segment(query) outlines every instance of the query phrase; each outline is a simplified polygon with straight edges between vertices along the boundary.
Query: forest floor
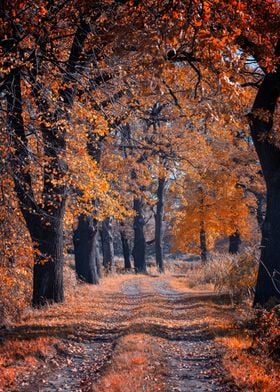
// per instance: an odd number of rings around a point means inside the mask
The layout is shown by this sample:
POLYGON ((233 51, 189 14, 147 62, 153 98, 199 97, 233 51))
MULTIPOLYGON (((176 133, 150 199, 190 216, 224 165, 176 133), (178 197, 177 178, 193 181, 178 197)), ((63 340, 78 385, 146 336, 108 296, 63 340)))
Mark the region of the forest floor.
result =
MULTIPOLYGON (((21 321, 2 332, 0 355, 0 374, 2 381, 1 391, 51 392, 58 391, 85 391, 107 392, 174 391, 270 391, 265 386, 265 373, 261 380, 250 381, 253 372, 260 374, 261 370, 255 365, 245 363, 248 357, 237 356, 237 350, 242 351, 246 348, 246 337, 240 339, 234 327, 232 306, 225 295, 216 295, 213 291, 199 288, 189 289, 185 283, 185 277, 168 274, 161 276, 151 275, 147 276, 127 274, 104 278, 101 285, 94 286, 76 284, 75 289, 66 299, 66 304, 52 306, 47 309, 29 311, 21 321), (239 386, 234 382, 238 380, 239 386)), ((269 378, 266 385, 270 385, 269 378)))

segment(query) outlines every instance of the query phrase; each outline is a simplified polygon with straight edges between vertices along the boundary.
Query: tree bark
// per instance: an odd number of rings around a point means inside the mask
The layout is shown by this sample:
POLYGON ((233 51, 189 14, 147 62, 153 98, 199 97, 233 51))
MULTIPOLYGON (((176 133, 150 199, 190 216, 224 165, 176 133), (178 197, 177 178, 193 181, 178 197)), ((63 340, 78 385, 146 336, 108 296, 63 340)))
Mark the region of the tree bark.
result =
POLYGON ((122 228, 120 232, 122 245, 124 260, 124 266, 125 270, 129 270, 131 269, 130 254, 129 244, 127 236, 124 228, 122 228))
POLYGON ((164 272, 163 248, 162 240, 163 238, 163 225, 164 203, 164 190, 166 178, 159 178, 158 180, 157 197, 157 201, 155 219, 155 246, 156 260, 156 264, 160 273, 164 272))
POLYGON ((143 215, 143 205, 142 200, 137 198, 138 199, 134 199, 134 203, 133 207, 136 214, 134 218, 134 222, 133 226, 134 230, 134 245, 132 253, 134 260, 134 267, 136 273, 146 273, 146 244, 144 232, 144 227, 145 223, 143 215))
POLYGON ((229 236, 229 253, 234 254, 240 253, 239 252, 239 248, 241 244, 241 239, 239 231, 237 229, 237 231, 229 236))
POLYGON ((201 256, 201 260, 204 264, 208 259, 208 255, 206 239, 206 233, 204 229, 202 228, 201 227, 200 234, 200 244, 201 256))
POLYGON ((96 261, 97 273, 99 277, 100 280, 102 276, 101 263, 101 258, 100 243, 98 238, 99 233, 99 229, 98 231, 96 241, 96 261))
POLYGON ((58 216, 50 219, 46 222, 38 224, 38 219, 36 226, 32 229, 31 233, 35 254, 33 280, 33 298, 32 302, 33 306, 43 306, 49 303, 57 302, 55 303, 63 302, 64 298, 63 277, 64 252, 63 239, 63 224, 64 206, 63 209, 58 212, 58 216))
POLYGON ((280 263, 280 150, 270 137, 273 126, 273 117, 278 99, 280 94, 280 66, 278 65, 276 72, 266 75, 259 89, 249 118, 252 138, 260 161, 267 189, 267 206, 265 219, 262 228, 261 256, 254 300, 254 305, 268 306, 272 302, 280 302, 280 287, 279 283, 280 263))
POLYGON ((256 194, 257 204, 257 221, 260 229, 262 227, 264 220, 264 211, 265 197, 263 194, 259 193, 256 194))
POLYGON ((114 264, 114 248, 113 244, 112 223, 112 219, 111 217, 107 217, 102 223, 102 240, 103 260, 103 264, 104 268, 107 273, 112 271, 114 264))
POLYGON ((205 227, 205 223, 204 218, 205 208, 204 203, 205 205, 205 199, 204 190, 202 185, 199 185, 198 189, 200 196, 200 233, 199 231, 200 242, 201 260, 204 264, 207 261, 208 257, 207 243, 205 227))
POLYGON ((77 277, 86 283, 93 284, 98 284, 100 276, 99 275, 99 271, 97 249, 97 236, 98 234, 97 221, 92 218, 87 216, 81 215, 78 220, 78 224, 77 228, 74 232, 73 238, 75 255, 75 265, 76 269, 77 277))

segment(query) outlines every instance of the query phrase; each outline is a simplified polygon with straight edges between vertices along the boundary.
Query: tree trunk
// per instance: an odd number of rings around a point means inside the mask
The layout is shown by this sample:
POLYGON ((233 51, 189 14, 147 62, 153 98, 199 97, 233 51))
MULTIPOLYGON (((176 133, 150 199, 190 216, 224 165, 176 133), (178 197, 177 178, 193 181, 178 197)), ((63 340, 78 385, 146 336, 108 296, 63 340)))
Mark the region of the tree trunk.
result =
POLYGON ((155 218, 155 244, 156 262, 158 269, 160 273, 164 272, 163 248, 162 242, 163 232, 163 227, 162 229, 163 224, 164 204, 164 196, 165 178, 159 178, 158 180, 157 197, 157 202, 155 218))
POLYGON ((145 256, 146 250, 146 244, 144 232, 144 227, 145 223, 142 210, 143 207, 141 199, 134 199, 134 205, 133 207, 136 214, 134 218, 134 226, 133 224, 134 232, 134 245, 132 253, 134 260, 134 266, 136 273, 146 273, 146 260, 145 256))
MULTIPOLYGON (((48 206, 40 206, 36 204, 32 188, 32 181, 31 176, 28 170, 29 157, 28 152, 28 143, 25 133, 22 112, 22 103, 20 79, 20 70, 14 70, 7 82, 7 97, 8 129, 11 134, 13 145, 15 152, 11 160, 11 164, 13 172, 15 190, 19 199, 21 210, 31 237, 34 249, 33 296, 32 302, 34 306, 39 306, 54 302, 62 302, 64 297, 63 290, 63 221, 65 205, 65 196, 63 187, 53 187, 51 191, 48 190, 52 185, 49 179, 44 178, 44 187, 43 196, 45 200, 52 200, 52 204, 48 206)), ((59 164, 59 160, 54 159, 49 166, 50 169, 59 164)))
POLYGON ((280 94, 280 68, 279 64, 275 73, 266 75, 258 91, 250 116, 250 123, 251 133, 258 156, 259 157, 267 189, 267 207, 265 220, 262 226, 262 233, 261 256, 254 301, 254 305, 269 306, 269 303, 280 302, 280 286, 279 282, 280 264, 280 150, 270 137, 273 126, 273 117, 278 99, 280 94))
POLYGON ((229 253, 234 254, 240 253, 239 252, 239 248, 241 244, 241 239, 239 231, 236 231, 236 232, 230 235, 229 238, 229 253))
POLYGON ((274 185, 267 183, 267 207, 265 219, 262 226, 261 258, 259 268, 254 301, 254 305, 269 306, 280 301, 280 286, 279 282, 280 262, 280 206, 279 202, 280 198, 280 183, 275 187, 274 185))
POLYGON ((78 220, 78 224, 77 228, 74 232, 73 238, 75 255, 75 265, 77 277, 86 283, 95 284, 99 283, 98 259, 97 250, 97 236, 98 234, 97 221, 92 218, 87 216, 81 215, 78 220))
POLYGON ((100 280, 102 276, 101 265, 101 258, 100 243, 98 238, 99 230, 97 231, 96 244, 96 260, 97 274, 99 278, 100 280))
POLYGON ((206 240, 206 234, 204 229, 202 228, 200 231, 200 244, 201 256, 201 260, 204 264, 207 261, 208 257, 207 245, 206 240))
POLYGON ((262 227, 264 220, 264 210, 265 198, 263 194, 259 193, 256 195, 257 203, 257 221, 260 229, 262 227))
POLYGON ((112 219, 113 218, 109 217, 102 222, 102 239, 103 261, 103 265, 105 269, 106 272, 111 272, 113 268, 114 264, 114 248, 113 244, 112 225, 112 219))
POLYGON ((33 306, 43 306, 49 303, 55 303, 63 302, 64 298, 63 277, 64 252, 63 239, 63 217, 64 211, 61 210, 58 216, 45 222, 41 222, 37 219, 37 224, 31 229, 31 236, 35 251, 35 259, 33 277, 33 306))
POLYGON ((130 254, 129 244, 127 236, 125 230, 122 228, 120 232, 121 237, 122 245, 124 260, 124 266, 125 270, 129 270, 131 269, 130 254))
POLYGON ((202 185, 199 185, 199 188, 198 188, 200 196, 200 234, 199 232, 200 240, 201 262, 205 263, 206 262, 208 258, 207 243, 206 235, 204 218, 205 202, 205 197, 204 192, 205 192, 202 185))

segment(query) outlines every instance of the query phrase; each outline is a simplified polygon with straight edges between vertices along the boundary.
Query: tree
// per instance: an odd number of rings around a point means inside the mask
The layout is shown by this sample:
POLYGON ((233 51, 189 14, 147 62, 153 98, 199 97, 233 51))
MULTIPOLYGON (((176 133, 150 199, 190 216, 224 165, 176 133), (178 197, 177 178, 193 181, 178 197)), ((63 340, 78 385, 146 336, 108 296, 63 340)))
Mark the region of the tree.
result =
POLYGON ((62 2, 53 7, 51 3, 47 5, 34 5, 27 1, 20 4, 17 12, 8 4, 3 4, 1 16, 3 23, 1 34, 1 49, 4 55, 2 64, 4 72, 3 85, 7 102, 7 127, 8 135, 11 139, 11 157, 10 161, 16 193, 20 203, 21 210, 31 237, 34 249, 34 267, 33 304, 37 307, 46 303, 63 301, 63 221, 68 190, 67 177, 67 167, 65 159, 66 143, 71 118, 70 113, 75 101, 79 84, 82 80, 83 72, 94 53, 85 51, 86 40, 91 30, 90 21, 96 20, 100 15, 100 11, 93 8, 87 10, 87 22, 83 16, 83 6, 76 8, 76 3, 72 2, 68 5, 62 2), (32 165, 36 159, 41 168, 33 176, 32 165), (27 118, 24 107, 32 105, 33 114, 27 118), (52 32, 59 29, 63 35, 58 42, 52 32), (41 147, 35 152, 31 142, 35 138, 41 147), (65 66, 61 67, 57 55, 60 56, 65 66), (27 127, 33 130, 29 138, 27 127), (37 117, 32 121, 35 111, 37 117))
MULTIPOLYGON (((273 301, 273 298, 280 300, 280 293, 275 276, 280 272, 279 253, 279 240, 280 236, 279 223, 280 214, 279 203, 280 196, 279 191, 280 151, 276 143, 270 139, 270 135, 273 134, 274 119, 277 101, 280 94, 280 67, 278 64, 276 71, 271 73, 266 74, 258 91, 252 110, 250 117, 250 124, 252 137, 261 163, 267 189, 267 208, 264 222, 262 226, 262 245, 261 259, 257 281, 254 304, 266 305, 269 301, 273 301)), ((280 55, 280 45, 279 41, 275 51, 275 56, 280 55)))
POLYGON ((199 252, 203 262, 207 261, 208 251, 214 247, 216 239, 224 235, 236 235, 237 230, 246 238, 250 237, 249 215, 249 211, 246 200, 242 189, 236 187, 236 178, 228 173, 224 173, 208 171, 199 181, 191 181, 191 179, 185 179, 188 191, 185 197, 182 205, 173 224, 174 248, 183 251, 187 251, 195 253, 199 252))
POLYGON ((50 122, 49 115, 49 107, 47 106, 42 114, 41 130, 43 137, 44 149, 47 160, 45 167, 43 198, 44 207, 39 207, 33 202, 32 185, 30 174, 20 164, 29 158, 26 156, 27 144, 22 116, 21 77, 20 69, 11 72, 6 82, 7 94, 8 124, 10 132, 15 134, 14 147, 18 153, 12 161, 14 174, 15 188, 22 205, 22 212, 25 218, 36 251, 35 255, 37 259, 34 264, 33 305, 42 305, 48 302, 62 302, 64 298, 63 291, 63 220, 66 198, 66 187, 59 184, 66 173, 61 156, 65 147, 65 132, 60 129, 58 124, 63 121, 66 112, 73 104, 75 89, 67 87, 67 82, 71 79, 81 53, 86 36, 89 31, 89 26, 83 22, 76 31, 66 68, 65 86, 61 91, 61 97, 64 102, 65 107, 54 112, 54 119, 50 122), (43 210, 45 214, 38 214, 38 210, 43 210), (45 125, 48 120, 50 125, 45 125))
POLYGON ((262 1, 255 0, 240 2, 221 2, 215 3, 196 1, 186 4, 176 3, 173 12, 169 12, 169 18, 163 9, 157 9, 158 14, 165 17, 163 24, 169 25, 169 41, 173 47, 167 53, 167 58, 171 60, 186 61, 192 66, 197 75, 196 96, 201 84, 202 76, 200 64, 208 64, 209 69, 215 74, 227 78, 234 88, 238 86, 250 86, 258 89, 252 112, 249 117, 250 121, 251 134, 262 168, 267 188, 267 213, 263 228, 262 252, 255 299, 254 303, 264 306, 271 299, 276 298, 279 302, 280 296, 275 277, 279 272, 279 260, 278 256, 279 232, 277 223, 278 217, 278 208, 276 204, 278 197, 278 190, 275 184, 278 168, 278 155, 277 138, 270 137, 275 126, 274 113, 279 94, 279 1, 262 1), (241 74, 246 82, 236 82, 241 74), (240 70, 232 72, 233 64, 240 64, 233 70, 240 70), (236 56, 237 50, 241 51, 240 56, 236 56), (252 75, 252 79, 248 81, 248 75, 252 75))
MULTIPOLYGON (((234 145, 242 133, 246 133, 243 115, 249 106, 255 91, 257 95, 249 118, 251 133, 248 143, 254 143, 261 165, 267 188, 267 211, 263 229, 262 253, 255 302, 264 305, 273 297, 280 298, 275 276, 279 273, 278 244, 278 167, 277 100, 279 96, 279 6, 278 0, 228 1, 213 2, 197 0, 184 2, 98 1, 91 4, 82 0, 32 3, 28 0, 13 2, 2 1, 0 9, 1 24, 0 29, 0 89, 7 126, 3 131, 6 151, 0 150, 4 160, 4 169, 13 180, 16 198, 30 235, 34 252, 34 305, 63 301, 63 225, 65 221, 65 209, 75 209, 73 199, 77 201, 75 215, 90 216, 87 226, 89 233, 98 216, 102 220, 113 215, 109 200, 119 199, 122 191, 126 197, 130 193, 124 180, 119 187, 112 177, 112 166, 104 164, 106 158, 98 162, 90 156, 89 141, 95 133, 96 119, 104 118, 109 129, 115 120, 119 124, 124 120, 134 125, 133 138, 127 141, 125 148, 131 150, 124 159, 130 167, 130 192, 133 196, 135 241, 133 254, 137 257, 137 268, 145 270, 145 240, 143 207, 147 197, 147 184, 152 182, 162 159, 169 159, 167 176, 182 177, 181 184, 192 183, 195 200, 188 196, 196 212, 195 226, 196 242, 200 241, 201 254, 204 259, 212 242, 212 232, 216 236, 214 205, 226 222, 220 222, 220 232, 230 236, 243 230, 236 218, 233 201, 238 200, 237 210, 241 208, 239 183, 250 189, 241 180, 234 164, 229 177, 231 196, 227 194, 228 201, 227 212, 220 200, 225 199, 219 191, 225 188, 224 171, 211 160, 211 168, 206 165, 213 150, 220 163, 225 143, 232 156, 238 149, 228 147, 229 140, 234 145), (105 80, 110 82, 103 91, 95 91, 105 80), (167 117, 176 127, 162 126, 167 117), (127 94, 121 105, 115 106, 126 90, 127 94), (76 140, 78 134, 80 150, 73 144, 72 139, 76 140), (207 230, 207 221, 212 223, 212 230, 207 230), (112 74, 117 75, 117 81, 112 81, 112 74), (213 169, 215 165, 220 177, 213 169)), ((118 131, 105 143, 116 163, 121 154, 117 147, 124 142, 118 131)), ((162 203, 158 200, 158 229, 162 222, 162 203)), ((157 233, 159 247, 158 260, 160 257, 160 228, 157 233)), ((87 219, 79 219, 81 227, 87 219)), ((189 207, 183 203, 181 212, 189 207)), ((163 201, 163 192, 157 197, 163 201)), ((260 206, 263 201, 256 196, 260 206)), ((122 204, 128 206, 131 199, 122 204)))
POLYGON ((133 248, 132 253, 134 260, 134 268, 137 273, 146 273, 146 242, 144 232, 144 228, 145 222, 143 214, 143 201, 139 198, 135 198, 133 203, 133 207, 135 214, 133 225, 134 233, 134 244, 133 248))
MULTIPOLYGON (((87 283, 98 284, 100 277, 100 271, 98 242, 97 238, 99 230, 98 227, 98 212, 101 208, 101 203, 102 195, 90 188, 90 193, 95 195, 95 199, 90 200, 90 204, 95 207, 95 211, 89 210, 87 215, 82 213, 78 218, 78 222, 77 227, 74 231, 73 236, 76 272, 78 276, 87 283), (95 217, 90 215, 95 214, 95 217)), ((94 124, 95 130, 89 128, 87 132, 87 141, 86 145, 88 154, 94 164, 100 165, 102 154, 102 149, 107 133, 106 128, 98 119, 96 115, 94 124)), ((111 218, 108 217, 103 220, 101 233, 103 257, 103 265, 108 273, 112 270, 114 254, 111 222, 111 218)), ((113 102, 115 98, 110 99, 94 105, 98 112, 102 112, 109 104, 113 102)), ((107 73, 94 79, 95 84, 99 86, 107 81, 107 73)), ((89 186, 95 188, 95 182, 89 186)), ((103 115, 109 120, 108 116, 105 116, 103 111, 103 115)), ((118 92, 115 97, 119 97, 118 92)), ((82 194, 86 191, 82 189, 82 194)), ((91 121, 88 121, 92 127, 91 121)), ((110 79, 113 77, 110 75, 110 79)))

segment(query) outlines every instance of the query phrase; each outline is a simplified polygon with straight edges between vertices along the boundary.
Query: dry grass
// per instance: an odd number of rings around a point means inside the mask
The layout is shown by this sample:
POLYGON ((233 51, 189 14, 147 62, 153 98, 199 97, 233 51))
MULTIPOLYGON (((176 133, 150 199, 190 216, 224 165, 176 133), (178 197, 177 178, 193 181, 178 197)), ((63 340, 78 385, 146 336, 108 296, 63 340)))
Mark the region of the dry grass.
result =
POLYGON ((215 341, 224 348, 223 363, 225 369, 229 377, 232 378, 242 391, 251 392, 249 391, 270 392, 280 391, 280 366, 266 355, 252 350, 253 344, 253 340, 252 331, 248 331, 245 326, 253 317, 254 312, 250 306, 251 304, 247 303, 241 307, 234 307, 231 305, 222 304, 218 307, 214 308, 209 307, 209 314, 206 319, 210 331, 215 337, 215 341))
POLYGON ((236 383, 242 390, 249 391, 271 392, 280 391, 280 366, 268 358, 266 357, 250 354, 250 350, 252 343, 252 339, 244 334, 229 337, 219 338, 216 340, 226 348, 226 352, 223 359, 223 363, 225 368, 234 379, 236 383))
POLYGON ((55 347, 58 347, 60 343, 57 339, 46 337, 40 337, 29 340, 18 340, 20 339, 9 340, 1 346, 0 365, 0 390, 4 390, 6 388, 10 388, 14 389, 16 385, 16 379, 19 375, 31 372, 31 370, 37 367, 42 363, 56 355, 56 351, 55 347))
POLYGON ((190 264, 186 270, 186 275, 174 277, 173 275, 169 276, 167 273, 167 277, 172 287, 176 290, 184 292, 214 292, 214 284, 207 282, 204 278, 204 273, 200 263, 194 265, 190 264))
POLYGON ((99 380, 93 391, 98 392, 120 392, 143 391, 164 391, 164 368, 162 365, 163 360, 162 353, 160 346, 161 339, 138 333, 129 335, 124 337, 119 340, 118 345, 114 353, 114 356, 107 372, 99 380))
POLYGON ((186 286, 195 291, 206 290, 224 293, 228 293, 233 301, 243 301, 244 298, 250 297, 254 285, 256 280, 257 267, 258 251, 253 247, 247 247, 241 254, 231 255, 227 253, 219 254, 213 254, 211 258, 207 263, 195 262, 190 262, 176 261, 176 263, 167 263, 167 271, 173 275, 182 272, 183 276, 177 281, 177 288, 185 291, 186 286), (181 280, 180 286, 178 284, 181 280))

